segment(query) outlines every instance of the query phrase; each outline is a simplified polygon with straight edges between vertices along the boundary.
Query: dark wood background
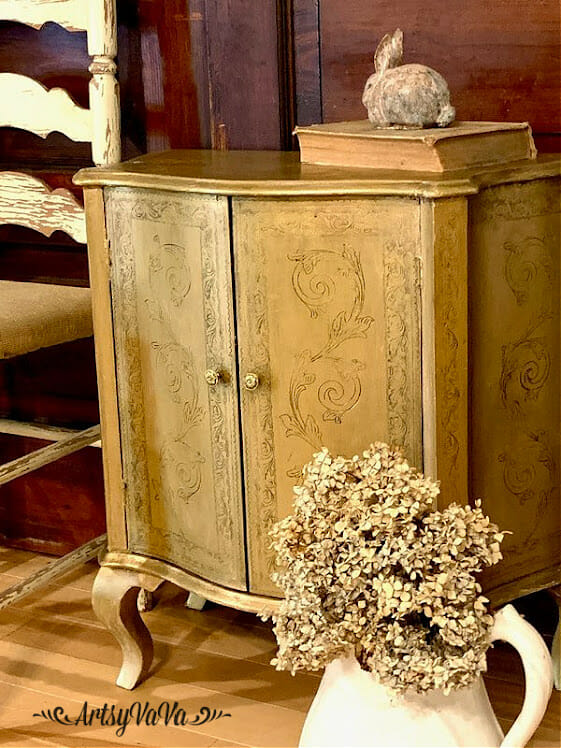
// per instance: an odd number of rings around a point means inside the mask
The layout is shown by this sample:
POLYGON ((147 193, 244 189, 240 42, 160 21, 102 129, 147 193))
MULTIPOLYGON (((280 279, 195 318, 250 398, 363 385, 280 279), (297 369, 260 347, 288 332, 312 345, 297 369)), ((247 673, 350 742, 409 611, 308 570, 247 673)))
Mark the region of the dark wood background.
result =
MULTIPOLYGON (((428 63, 446 76, 459 119, 530 121, 540 150, 558 151, 561 131, 560 90, 560 8, 558 0, 475 0, 453 3, 445 0, 140 0, 117 0, 119 27, 119 76, 122 96, 123 158, 169 148, 292 149, 292 126, 365 117, 360 101, 363 84, 373 69, 373 53, 378 40, 387 32, 401 27, 405 35, 405 61, 428 63)), ((61 553, 103 531, 104 521, 100 451, 91 448, 0 489, 0 535, 11 544, 61 553)), ((97 411, 93 346, 89 340, 5 362, 0 366, 0 409, 3 415, 77 426, 96 422, 97 411)), ((64 85, 81 104, 87 104, 88 62, 83 34, 71 34, 51 24, 39 31, 0 21, 0 70, 32 74, 48 86, 64 85)), ((0 277, 85 285, 88 281, 85 248, 58 233, 49 241, 22 229, 0 226, 0 277)), ((87 148, 54 134, 45 140, 10 129, 0 132, 0 168, 25 168, 45 178, 53 186, 71 186, 71 174, 89 162, 87 148)), ((0 458, 7 459, 40 445, 30 440, 1 437, 0 458)))

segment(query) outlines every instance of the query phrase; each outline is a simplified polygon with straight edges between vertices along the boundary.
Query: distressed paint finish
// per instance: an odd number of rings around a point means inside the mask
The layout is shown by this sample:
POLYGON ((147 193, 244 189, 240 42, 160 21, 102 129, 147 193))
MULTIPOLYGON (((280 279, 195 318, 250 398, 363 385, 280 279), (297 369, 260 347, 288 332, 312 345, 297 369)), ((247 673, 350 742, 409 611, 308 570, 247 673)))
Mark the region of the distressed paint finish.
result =
MULTIPOLYGON (((0 74, 0 126, 27 131, 45 138, 52 132, 60 132, 71 140, 91 142, 93 162, 97 164, 114 164, 120 160, 120 124, 118 88, 115 77, 116 33, 116 0, 53 0, 49 2, 21 0, 10 2, 0 0, 0 20, 20 22, 39 29, 50 20, 70 31, 86 30, 89 53, 92 57, 89 110, 78 106, 63 88, 47 88, 31 78, 11 72, 0 74)), ((55 230, 63 230, 77 242, 86 243, 86 231, 84 210, 71 192, 64 189, 50 189, 44 182, 31 176, 10 171, 0 173, 0 224, 21 226, 35 230, 49 237, 55 230)), ((64 457, 99 439, 99 426, 85 432, 68 436, 56 443, 7 463, 0 470, 0 483, 4 483, 64 457)))
POLYGON ((95 165, 117 164, 120 159, 120 120, 119 91, 115 76, 116 34, 116 15, 115 0, 73 0, 69 2, 18 2, 0 4, 0 19, 19 21, 39 28, 47 21, 59 22, 70 30, 75 30, 63 10, 77 12, 88 21, 77 28, 87 30, 88 52, 93 59, 89 69, 92 76, 89 88, 89 109, 78 106, 63 88, 48 88, 32 78, 11 72, 0 74, 0 125, 26 130, 44 138, 52 132, 60 132, 72 140, 92 143, 92 155, 95 165))
POLYGON ((94 559, 105 548, 107 535, 103 534, 81 546, 77 549, 50 563, 25 579, 0 593, 0 610, 5 608, 15 603, 55 582, 61 577, 77 569, 85 563, 94 559))
POLYGON ((0 224, 14 224, 29 227, 49 237, 55 230, 62 230, 78 242, 86 243, 85 217, 83 208, 69 191, 64 189, 51 190, 41 181, 28 175, 11 172, 0 172, 0 224))
POLYGON ((0 466, 0 485, 4 484, 77 451, 92 444, 100 438, 100 427, 97 425, 81 432, 71 434, 65 438, 32 453, 23 456, 0 466))

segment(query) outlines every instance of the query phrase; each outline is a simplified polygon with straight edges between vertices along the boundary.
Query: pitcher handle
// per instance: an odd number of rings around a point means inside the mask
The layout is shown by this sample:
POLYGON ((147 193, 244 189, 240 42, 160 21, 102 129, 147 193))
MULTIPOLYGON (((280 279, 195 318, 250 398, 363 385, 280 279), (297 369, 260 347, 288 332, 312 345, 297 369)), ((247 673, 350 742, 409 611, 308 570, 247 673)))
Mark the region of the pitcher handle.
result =
POLYGON ((501 748, 523 748, 536 730, 541 721, 546 710, 553 686, 553 669, 550 654, 541 636, 536 629, 521 617, 512 605, 506 605, 496 614, 494 625, 491 632, 491 641, 501 640, 511 644, 518 652, 522 660, 525 676, 525 696, 522 710, 501 744, 501 748))

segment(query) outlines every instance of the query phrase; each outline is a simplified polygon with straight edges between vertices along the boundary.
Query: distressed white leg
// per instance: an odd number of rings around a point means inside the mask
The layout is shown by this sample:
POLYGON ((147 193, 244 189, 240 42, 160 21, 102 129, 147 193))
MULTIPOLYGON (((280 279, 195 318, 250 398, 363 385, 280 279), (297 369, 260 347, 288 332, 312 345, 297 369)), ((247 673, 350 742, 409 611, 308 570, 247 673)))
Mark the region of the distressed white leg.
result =
POLYGON ((195 610, 202 611, 207 601, 205 598, 193 592, 189 592, 189 594, 185 603, 185 607, 195 610))
POLYGON ((559 616, 557 627, 554 635, 552 649, 552 658, 554 674, 554 688, 561 691, 561 586, 560 586, 549 590, 549 592, 555 600, 558 606, 559 616))
POLYGON ((150 578, 130 570, 106 567, 101 567, 96 576, 92 591, 92 605, 97 616, 115 637, 121 646, 123 658, 122 666, 116 682, 118 686, 131 690, 147 675, 153 656, 153 645, 150 633, 141 618, 137 606, 138 593, 141 588, 155 589, 161 581, 156 578, 150 578))

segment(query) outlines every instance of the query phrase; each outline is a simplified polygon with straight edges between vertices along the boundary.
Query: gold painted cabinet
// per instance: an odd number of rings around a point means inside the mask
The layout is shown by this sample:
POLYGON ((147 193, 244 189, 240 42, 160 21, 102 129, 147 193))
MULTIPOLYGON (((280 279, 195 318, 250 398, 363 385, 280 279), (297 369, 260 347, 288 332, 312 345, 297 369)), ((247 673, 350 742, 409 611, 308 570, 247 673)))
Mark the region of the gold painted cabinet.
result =
POLYGON ((167 578, 202 597, 255 611, 276 606, 267 530, 277 518, 288 514, 302 465, 321 447, 351 456, 378 439, 402 445, 410 462, 441 481, 441 505, 481 497, 491 518, 514 533, 505 540, 505 560, 485 581, 496 602, 555 583, 559 568, 559 162, 551 157, 486 170, 429 174, 365 171, 300 165, 295 154, 186 152, 149 155, 112 169, 82 171, 78 181, 85 187, 103 435, 109 542, 96 595, 99 601, 114 599, 134 585, 150 588, 167 578))
POLYGON ((293 485, 298 482, 303 464, 324 445, 339 453, 360 451, 377 438, 403 444, 416 465, 422 462, 420 342, 419 325, 420 294, 416 253, 419 242, 419 201, 406 198, 308 200, 263 200, 118 187, 107 190, 106 205, 111 264, 111 280, 118 402, 126 405, 119 410, 128 551, 158 558, 227 588, 276 595, 270 576, 273 568, 267 531, 275 519, 290 512, 293 485))

